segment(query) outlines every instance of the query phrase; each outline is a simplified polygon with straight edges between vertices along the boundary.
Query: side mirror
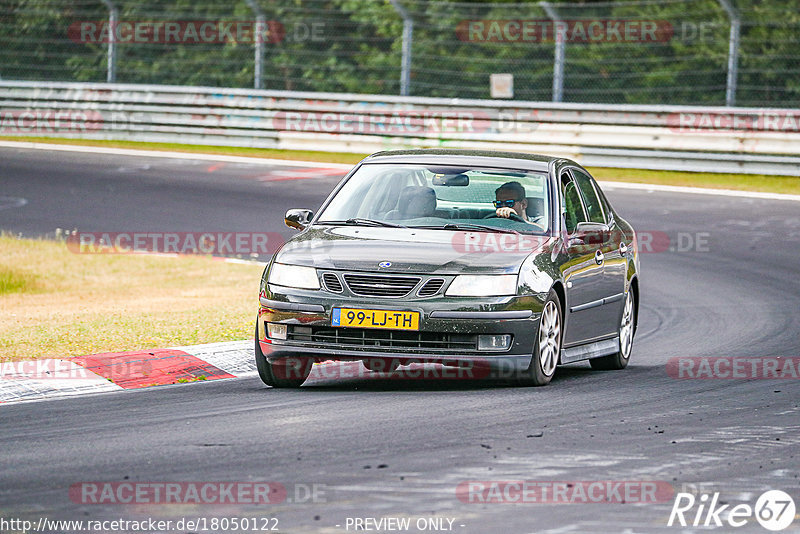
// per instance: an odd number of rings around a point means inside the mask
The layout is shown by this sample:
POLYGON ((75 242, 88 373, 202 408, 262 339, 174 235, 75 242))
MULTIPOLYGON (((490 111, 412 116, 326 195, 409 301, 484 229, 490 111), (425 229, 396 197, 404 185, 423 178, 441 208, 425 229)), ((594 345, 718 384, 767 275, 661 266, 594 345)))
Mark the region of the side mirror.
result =
POLYGON ((313 211, 306 209, 291 209, 286 212, 284 221, 287 226, 294 229, 301 230, 305 229, 308 225, 313 216, 313 211))
POLYGON ((575 232, 570 238, 570 245, 578 244, 581 245, 602 245, 606 239, 606 235, 609 231, 608 227, 605 223, 587 222, 579 222, 576 226, 575 232))

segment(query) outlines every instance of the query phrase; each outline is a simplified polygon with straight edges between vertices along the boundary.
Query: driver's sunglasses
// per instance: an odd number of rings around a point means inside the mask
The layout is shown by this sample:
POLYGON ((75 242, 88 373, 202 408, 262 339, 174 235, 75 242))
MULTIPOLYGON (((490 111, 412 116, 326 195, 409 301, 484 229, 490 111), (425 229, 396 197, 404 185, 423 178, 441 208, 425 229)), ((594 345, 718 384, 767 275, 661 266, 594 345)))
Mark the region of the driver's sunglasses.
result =
POLYGON ((520 202, 517 200, 510 199, 508 200, 497 200, 493 201, 495 208, 499 208, 506 207, 513 208, 516 202, 520 202))

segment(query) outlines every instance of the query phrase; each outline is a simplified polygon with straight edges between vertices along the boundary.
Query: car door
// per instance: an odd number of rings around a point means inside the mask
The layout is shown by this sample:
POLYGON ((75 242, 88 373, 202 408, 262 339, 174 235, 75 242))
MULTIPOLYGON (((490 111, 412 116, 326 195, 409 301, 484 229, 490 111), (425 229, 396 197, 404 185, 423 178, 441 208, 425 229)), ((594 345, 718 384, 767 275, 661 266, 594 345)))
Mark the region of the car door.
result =
POLYGON ((582 198, 589 222, 604 225, 604 229, 597 239, 598 249, 602 258, 602 265, 603 273, 600 284, 602 289, 599 295, 603 297, 602 305, 598 306, 600 324, 598 326, 599 335, 603 336, 617 333, 623 300, 627 262, 621 251, 625 249, 625 245, 619 241, 620 231, 614 226, 615 222, 607 207, 603 203, 597 190, 597 184, 591 176, 581 169, 573 168, 571 172, 582 198))
POLYGON ((578 228, 589 221, 578 186, 569 171, 565 169, 560 176, 562 222, 566 235, 564 239, 567 257, 561 268, 565 284, 566 297, 566 312, 565 329, 562 342, 564 347, 585 343, 604 334, 604 327, 600 308, 605 294, 603 286, 603 262, 598 262, 596 256, 599 247, 593 235, 582 235, 578 228))

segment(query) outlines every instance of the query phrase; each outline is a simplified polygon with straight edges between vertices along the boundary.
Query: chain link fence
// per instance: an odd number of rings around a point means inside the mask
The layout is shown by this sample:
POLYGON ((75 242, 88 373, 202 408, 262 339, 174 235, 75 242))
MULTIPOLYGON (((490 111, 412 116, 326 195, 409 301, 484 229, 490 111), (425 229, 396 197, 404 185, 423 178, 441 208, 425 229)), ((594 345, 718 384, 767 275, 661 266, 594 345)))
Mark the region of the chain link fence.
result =
POLYGON ((413 0, 165 0, 0 0, 0 78, 6 80, 77 81, 209 86, 463 98, 512 98, 518 100, 603 103, 670 104, 800 107, 800 11, 796 0, 646 0, 615 2, 464 2, 413 0), (513 75, 495 78, 495 94, 492 90, 492 74, 513 75))

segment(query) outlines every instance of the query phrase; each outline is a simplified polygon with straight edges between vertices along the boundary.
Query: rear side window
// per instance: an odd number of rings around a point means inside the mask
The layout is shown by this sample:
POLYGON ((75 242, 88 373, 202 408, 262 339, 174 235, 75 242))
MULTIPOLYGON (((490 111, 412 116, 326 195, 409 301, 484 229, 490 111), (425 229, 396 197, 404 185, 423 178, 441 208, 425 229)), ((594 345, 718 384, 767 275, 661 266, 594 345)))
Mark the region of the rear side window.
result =
POLYGON ((607 223, 605 216, 600 200, 592 183, 592 179, 586 174, 579 170, 573 168, 572 172, 584 199, 588 217, 590 222, 607 223))

